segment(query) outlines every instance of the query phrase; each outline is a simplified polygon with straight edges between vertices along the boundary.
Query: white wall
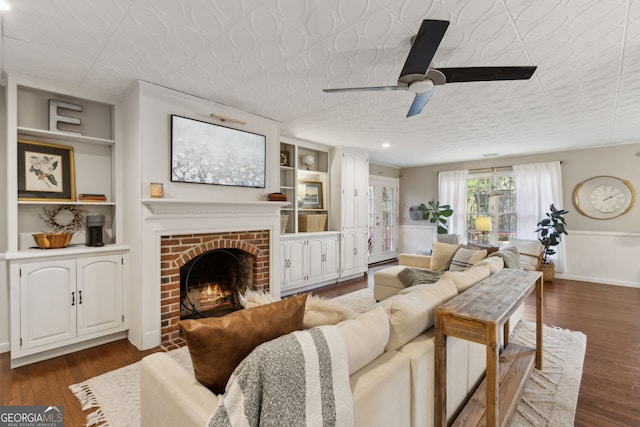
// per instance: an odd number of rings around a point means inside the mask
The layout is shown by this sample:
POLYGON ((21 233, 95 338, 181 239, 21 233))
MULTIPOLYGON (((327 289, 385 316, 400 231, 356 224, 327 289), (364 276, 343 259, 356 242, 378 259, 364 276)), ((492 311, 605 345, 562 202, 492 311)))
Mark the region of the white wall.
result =
MULTIPOLYGON (((129 338, 138 348, 145 349, 159 344, 160 332, 159 299, 160 295, 159 237, 162 232, 157 222, 148 217, 148 210, 141 201, 149 198, 149 182, 160 182, 164 184, 164 198, 185 201, 212 201, 243 202, 266 201, 266 194, 279 191, 279 123, 175 91, 138 81, 128 91, 122 104, 126 123, 123 130, 125 147, 124 152, 125 243, 130 246, 130 261, 126 277, 129 320, 129 338), (265 188, 250 188, 171 182, 170 168, 171 142, 171 113, 177 115, 266 135, 266 171, 265 188), (244 121, 247 125, 240 125, 229 122, 222 123, 210 117, 212 113, 244 121)), ((271 250, 273 279, 278 279, 274 261, 277 251, 271 250)), ((273 241, 278 245, 279 233, 272 233, 273 241)), ((215 219, 210 219, 210 229, 216 229, 215 219)), ((184 223, 179 228, 189 230, 190 224, 184 223)), ((274 228, 279 228, 279 214, 274 223, 274 228)), ((249 220, 247 224, 256 223, 249 220)))
POLYGON ((398 247, 400 253, 421 254, 432 249, 434 236, 437 234, 436 227, 429 225, 399 225, 399 240, 398 247))
MULTIPOLYGON (((640 266, 637 261, 640 247, 640 201, 636 200, 633 209, 624 216, 608 220, 596 220, 579 214, 573 204, 573 192, 577 184, 592 176, 609 175, 629 180, 636 190, 640 192, 640 143, 630 144, 505 158, 401 169, 400 194, 400 212, 401 230, 428 226, 421 221, 414 221, 409 218, 409 207, 437 197, 437 175, 439 171, 496 167, 562 160, 563 207, 570 212, 566 215, 568 235, 563 237, 567 258, 565 272, 556 276, 572 279, 636 287, 640 287, 640 266)), ((406 248, 400 247, 401 253, 406 248)), ((407 247, 408 252, 414 248, 407 247)))
MULTIPOLYGON (((10 317, 9 300, 9 286, 8 273, 4 259, 3 253, 7 248, 7 202, 6 197, 0 197, 0 353, 9 351, 10 347, 9 339, 10 333, 10 328, 9 321, 10 317)), ((6 90, 5 86, 0 86, 0 158, 6 158, 7 137, 6 90)), ((6 170, 0 173, 0 188, 6 188, 6 170)))
POLYGON ((9 286, 8 273, 4 256, 0 253, 0 353, 6 352, 10 350, 10 322, 9 299, 9 286))
POLYGON ((555 275, 562 278, 600 283, 640 288, 640 267, 637 262, 640 258, 640 233, 606 232, 580 231, 572 231, 564 242, 567 255, 566 273, 555 275))
POLYGON ((279 190, 279 126, 276 122, 185 94, 141 82, 140 98, 141 114, 142 153, 141 186, 140 190, 142 198, 149 197, 149 182, 164 182, 165 197, 192 200, 200 200, 211 198, 252 201, 257 200, 265 200, 265 194, 279 190), (170 139, 171 126, 170 119, 171 113, 194 119, 265 135, 267 139, 267 171, 265 189, 246 188, 214 185, 178 183, 170 182, 170 156, 171 152, 170 139), (211 112, 217 114, 244 121, 247 125, 241 125, 230 122, 222 122, 210 117, 211 112))

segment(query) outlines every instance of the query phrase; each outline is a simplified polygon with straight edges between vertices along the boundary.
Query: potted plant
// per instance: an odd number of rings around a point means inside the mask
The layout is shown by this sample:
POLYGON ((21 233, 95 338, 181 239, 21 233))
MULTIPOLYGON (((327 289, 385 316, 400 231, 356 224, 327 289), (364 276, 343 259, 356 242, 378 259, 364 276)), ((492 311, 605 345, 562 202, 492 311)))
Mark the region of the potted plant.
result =
POLYGON ((540 234, 539 240, 543 246, 543 254, 541 270, 546 281, 553 279, 555 274, 554 265, 550 257, 556 253, 554 247, 560 244, 562 235, 567 235, 565 218, 562 216, 569 212, 562 209, 558 209, 551 203, 550 211, 546 213, 546 217, 539 221, 537 225, 539 227, 534 231, 540 234))
POLYGON ((427 220, 432 224, 436 224, 437 230, 437 234, 448 234, 447 219, 453 215, 453 211, 449 205, 440 205, 437 200, 431 200, 425 205, 423 202, 418 208, 418 210, 423 212, 422 219, 427 220))

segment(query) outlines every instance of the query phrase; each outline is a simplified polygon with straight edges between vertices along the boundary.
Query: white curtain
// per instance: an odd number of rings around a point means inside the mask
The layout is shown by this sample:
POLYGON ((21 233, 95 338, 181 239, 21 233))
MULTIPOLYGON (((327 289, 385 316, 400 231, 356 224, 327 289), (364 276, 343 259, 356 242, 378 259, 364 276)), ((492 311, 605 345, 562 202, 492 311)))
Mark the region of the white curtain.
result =
POLYGON ((448 234, 457 234, 461 235, 463 241, 466 241, 466 226, 465 221, 467 206, 466 207, 467 197, 467 182, 468 170, 460 170, 456 171, 448 171, 440 172, 438 176, 439 192, 439 200, 440 204, 449 204, 453 211, 453 215, 448 219, 448 234))
MULTIPOLYGON (((513 165, 516 193, 517 231, 515 237, 525 239, 538 239, 536 231, 538 222, 545 217, 546 212, 548 212, 551 204, 558 208, 563 208, 561 167, 560 162, 541 163, 518 165, 513 165)), ((564 272, 564 263, 565 259, 564 248, 565 244, 561 244, 555 247, 556 253, 553 257, 556 272, 564 272)))

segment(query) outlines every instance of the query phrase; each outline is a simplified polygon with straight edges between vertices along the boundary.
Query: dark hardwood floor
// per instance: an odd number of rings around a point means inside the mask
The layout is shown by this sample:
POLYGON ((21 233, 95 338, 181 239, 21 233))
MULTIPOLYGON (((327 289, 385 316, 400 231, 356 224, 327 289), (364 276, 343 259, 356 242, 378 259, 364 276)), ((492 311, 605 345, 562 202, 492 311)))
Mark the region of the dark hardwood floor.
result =
MULTIPOLYGON (((640 426, 640 336, 640 289, 556 279, 552 282, 545 282, 544 297, 544 324, 581 331, 587 335, 587 347, 575 421, 575 426, 640 426)), ((67 386, 140 360, 157 349, 141 352, 125 340, 116 342, 12 370, 10 366, 9 353, 0 354, 0 404, 4 406, 15 405, 64 405, 66 426, 84 426, 87 417, 67 386)), ((367 287, 373 287, 373 271, 388 265, 380 265, 371 268, 369 273, 362 278, 333 285, 314 291, 318 296, 333 297, 367 287)), ((535 299, 533 295, 526 302, 525 319, 534 320, 535 299)))

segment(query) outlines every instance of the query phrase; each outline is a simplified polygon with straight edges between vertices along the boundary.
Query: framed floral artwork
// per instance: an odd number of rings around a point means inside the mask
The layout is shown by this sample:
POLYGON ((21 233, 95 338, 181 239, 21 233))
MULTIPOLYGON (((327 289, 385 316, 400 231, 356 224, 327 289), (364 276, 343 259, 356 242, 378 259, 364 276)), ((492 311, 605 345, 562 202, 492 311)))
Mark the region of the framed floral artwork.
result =
POLYGON ((74 165, 73 147, 26 140, 18 140, 18 200, 25 201, 75 201, 75 188, 74 165))

